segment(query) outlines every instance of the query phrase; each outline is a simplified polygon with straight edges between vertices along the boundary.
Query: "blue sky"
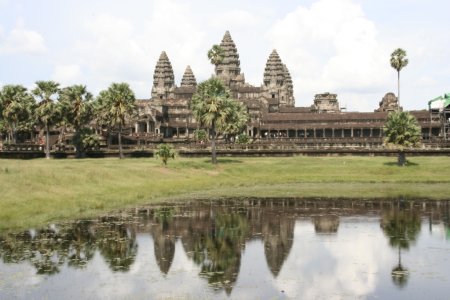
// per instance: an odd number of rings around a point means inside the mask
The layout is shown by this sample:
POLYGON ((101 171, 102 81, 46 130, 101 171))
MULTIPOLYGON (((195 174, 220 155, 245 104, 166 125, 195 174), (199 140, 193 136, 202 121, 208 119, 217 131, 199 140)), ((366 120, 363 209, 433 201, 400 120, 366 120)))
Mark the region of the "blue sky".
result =
POLYGON ((219 43, 225 31, 229 30, 237 46, 241 61, 241 69, 249 83, 258 86, 262 83, 264 67, 271 50, 276 49, 293 76, 296 106, 310 106, 315 93, 330 92, 337 93, 341 106, 346 106, 349 111, 373 111, 385 93, 396 92, 396 73, 389 65, 389 54, 399 46, 407 51, 410 63, 401 73, 401 104, 407 109, 426 109, 427 101, 450 90, 450 17, 450 2, 441 0, 405 0, 377 1, 373 0, 243 1, 230 0, 224 1, 142 0, 124 1, 90 0, 67 1, 47 0, 0 0, 0 85, 20 83, 31 89, 35 81, 52 79, 64 85, 84 84, 95 94, 109 86, 111 82, 128 82, 139 98, 149 98, 155 64, 162 50, 167 52, 175 72, 175 80, 178 85, 187 65, 191 65, 198 82, 208 78, 214 72, 205 55, 212 44, 219 43))

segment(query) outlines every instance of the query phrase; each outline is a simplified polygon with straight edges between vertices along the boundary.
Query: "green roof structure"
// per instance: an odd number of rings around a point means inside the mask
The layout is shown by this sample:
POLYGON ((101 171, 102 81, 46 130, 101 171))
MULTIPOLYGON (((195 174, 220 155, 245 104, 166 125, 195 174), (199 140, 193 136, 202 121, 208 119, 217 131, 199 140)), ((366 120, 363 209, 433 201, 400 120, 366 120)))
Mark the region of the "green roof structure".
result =
POLYGON ((449 106, 450 106, 450 93, 447 93, 442 96, 437 97, 429 101, 428 102, 429 110, 440 110, 440 111, 449 106))

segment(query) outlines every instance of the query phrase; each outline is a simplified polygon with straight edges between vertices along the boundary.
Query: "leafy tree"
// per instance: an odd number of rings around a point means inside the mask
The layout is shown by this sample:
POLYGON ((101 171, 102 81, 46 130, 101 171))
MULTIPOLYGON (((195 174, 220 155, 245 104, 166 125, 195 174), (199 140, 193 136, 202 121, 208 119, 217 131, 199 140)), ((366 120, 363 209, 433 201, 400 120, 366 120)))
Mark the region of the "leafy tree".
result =
POLYGON ((39 124, 44 127, 46 134, 46 145, 45 150, 47 160, 50 158, 49 132, 50 126, 52 126, 57 122, 58 118, 58 112, 55 104, 52 98, 60 91, 59 87, 59 83, 52 81, 37 81, 36 83, 37 87, 32 91, 33 95, 37 98, 38 102, 38 106, 35 112, 36 117, 39 124))
POLYGON ((21 131, 29 131, 32 127, 33 124, 32 119, 32 114, 35 104, 33 97, 29 94, 26 88, 20 85, 5 85, 0 92, 0 117, 2 120, 1 125, 2 129, 0 130, 7 132, 9 136, 8 140, 17 143, 17 133, 21 131))
POLYGON ((385 124, 383 129, 384 129, 385 138, 384 143, 389 146, 391 146, 398 149, 398 166, 404 166, 406 162, 406 156, 404 150, 405 148, 416 147, 420 144, 421 136, 421 129, 416 118, 408 112, 402 112, 398 111, 389 113, 385 124))
POLYGON ((157 151, 155 153, 156 157, 160 158, 164 164, 165 165, 167 165, 167 163, 170 158, 174 159, 175 157, 175 153, 172 148, 169 144, 160 144, 158 147, 157 151))
POLYGON ((211 46, 213 47, 208 51, 207 55, 209 60, 210 60, 211 64, 215 65, 216 67, 223 61, 224 57, 224 52, 222 48, 218 45, 214 44, 216 45, 211 46))
MULTIPOLYGON (((93 106, 92 102, 93 98, 92 94, 87 91, 86 86, 80 85, 72 85, 74 86, 67 87, 61 90, 59 99, 60 103, 62 118, 65 124, 71 126, 75 132, 75 136, 81 136, 80 132, 83 128, 92 118, 93 106)), ((77 157, 81 157, 84 150, 84 147, 82 143, 74 143, 76 146, 77 157)), ((83 141, 79 139, 76 141, 80 142, 83 141)))
POLYGON ((136 110, 136 101, 134 93, 127 83, 112 83, 108 89, 100 93, 98 101, 99 105, 100 117, 104 123, 112 127, 118 127, 119 156, 122 160, 123 155, 121 135, 127 118, 133 116, 136 110))
POLYGON ((192 97, 191 106, 194 116, 199 124, 210 129, 212 154, 212 163, 217 164, 216 145, 216 140, 217 130, 222 131, 222 132, 236 120, 239 106, 235 100, 231 99, 229 90, 225 88, 222 82, 216 78, 212 78, 199 84, 196 91, 192 97))
POLYGON ((406 51, 400 48, 394 50, 392 54, 391 53, 390 63, 392 67, 393 68, 397 71, 398 79, 398 105, 400 108, 400 72, 402 68, 407 66, 409 61, 406 57, 406 51))

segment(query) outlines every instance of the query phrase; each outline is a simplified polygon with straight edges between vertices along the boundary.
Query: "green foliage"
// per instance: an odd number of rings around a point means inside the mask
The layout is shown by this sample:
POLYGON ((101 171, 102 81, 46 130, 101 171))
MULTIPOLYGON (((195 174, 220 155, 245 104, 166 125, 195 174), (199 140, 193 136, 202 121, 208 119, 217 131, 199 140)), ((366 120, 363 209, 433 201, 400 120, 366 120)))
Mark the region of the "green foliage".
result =
MULTIPOLYGON (((90 130, 82 128, 93 118, 93 105, 92 103, 93 97, 91 93, 87 91, 86 86, 80 85, 72 85, 74 86, 67 87, 61 90, 59 94, 59 101, 57 109, 60 115, 60 122, 64 124, 64 126, 70 126, 74 129, 75 134, 73 143, 76 145, 77 157, 82 156, 88 144, 94 143, 91 145, 95 147, 95 139, 91 136, 89 139, 90 134, 90 130), (84 139, 88 139, 85 142, 84 139)), ((98 145, 98 138, 97 143, 98 145)))
POLYGON ((416 118, 408 112, 391 112, 388 116, 384 127, 385 141, 384 139, 385 144, 395 147, 402 150, 405 148, 416 147, 420 144, 421 136, 421 129, 418 123, 416 118))
POLYGON ((76 147, 77 151, 78 154, 79 152, 79 157, 81 157, 86 151, 93 150, 98 150, 100 145, 98 136, 94 134, 93 133, 91 129, 87 128, 82 128, 76 132, 73 138, 73 142, 76 147))
POLYGON ((385 138, 384 142, 387 146, 395 148, 399 150, 398 163, 402 167, 406 162, 405 155, 403 151, 406 148, 416 147, 420 145, 421 135, 421 129, 418 123, 416 118, 408 112, 402 112, 398 111, 389 113, 386 122, 384 126, 384 132, 385 138))
POLYGON ((398 79, 398 93, 397 95, 399 108, 400 106, 400 72, 403 67, 407 66, 409 61, 406 58, 406 51, 400 48, 399 48, 395 50, 394 51, 391 55, 390 63, 393 68, 397 71, 398 79))
POLYGON ((35 96, 38 103, 38 106, 35 113, 37 120, 40 125, 46 126, 50 126, 54 124, 57 120, 58 116, 55 104, 54 99, 59 92, 59 83, 52 81, 36 81, 36 88, 32 90, 33 95, 35 96))
POLYGON ((396 49, 396 51, 395 49, 391 55, 390 62, 392 68, 393 68, 399 72, 400 72, 402 68, 408 65, 409 61, 406 57, 406 51, 400 48, 396 49))
POLYGON ((136 113, 136 101, 134 93, 127 83, 112 83, 107 90, 101 91, 97 99, 96 110, 100 123, 108 128, 118 127, 119 157, 123 159, 122 145, 121 138, 123 126, 125 125, 127 119, 131 118, 136 113))
POLYGON ((206 131, 203 129, 196 129, 194 132, 194 137, 197 142, 206 142, 208 139, 206 131))
POLYGON ((45 146, 46 159, 50 158, 49 131, 50 127, 57 123, 60 118, 61 117, 52 97, 56 97, 60 90, 59 87, 59 83, 51 81, 37 81, 36 84, 37 86, 32 92, 39 102, 36 110, 35 111, 36 120, 39 125, 45 128, 46 136, 46 148, 45 146))
POLYGON ((212 47, 208 52, 207 54, 208 58, 213 65, 217 66, 223 61, 224 57, 224 52, 222 48, 218 45, 216 44, 212 46, 212 47))
POLYGON ((93 117, 93 102, 92 104, 93 97, 91 93, 87 91, 86 86, 80 85, 74 85, 69 87, 64 88, 60 91, 59 100, 61 108, 61 113, 62 117, 66 120, 66 123, 73 127, 76 132, 89 122, 93 117))
POLYGON ((239 134, 237 138, 237 143, 240 144, 248 144, 250 141, 250 137, 248 135, 244 134, 239 134))
POLYGON ((244 125, 248 118, 248 116, 242 105, 235 100, 231 98, 230 92, 218 78, 212 78, 199 84, 192 98, 191 107, 193 114, 197 121, 202 126, 210 128, 212 137, 211 141, 212 153, 212 161, 214 164, 217 162, 215 144, 216 135, 220 133, 235 133, 244 125))
POLYGON ((26 88, 20 85, 5 85, 0 92, 0 130, 3 132, 8 132, 10 137, 10 141, 16 142, 16 134, 20 132, 30 131, 34 124, 32 115, 35 108, 35 102, 32 96, 28 92, 26 88))
POLYGON ((158 148, 155 153, 155 155, 156 157, 161 159, 165 166, 167 163, 170 158, 174 159, 175 157, 175 153, 173 150, 172 146, 168 144, 160 144, 158 147, 158 148))

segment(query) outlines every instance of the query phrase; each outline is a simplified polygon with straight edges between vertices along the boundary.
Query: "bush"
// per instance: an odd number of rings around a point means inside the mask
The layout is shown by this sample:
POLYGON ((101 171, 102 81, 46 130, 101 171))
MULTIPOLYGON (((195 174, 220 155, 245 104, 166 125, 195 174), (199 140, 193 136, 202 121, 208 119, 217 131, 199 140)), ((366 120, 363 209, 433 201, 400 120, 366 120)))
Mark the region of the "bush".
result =
POLYGON ((175 153, 173 150, 172 146, 168 144, 160 144, 155 152, 155 156, 158 158, 162 158, 161 159, 165 166, 167 163, 170 158, 174 159, 175 157, 175 153))
POLYGON ((240 144, 248 144, 250 141, 250 137, 248 135, 241 133, 243 134, 239 134, 237 138, 237 143, 240 144))

